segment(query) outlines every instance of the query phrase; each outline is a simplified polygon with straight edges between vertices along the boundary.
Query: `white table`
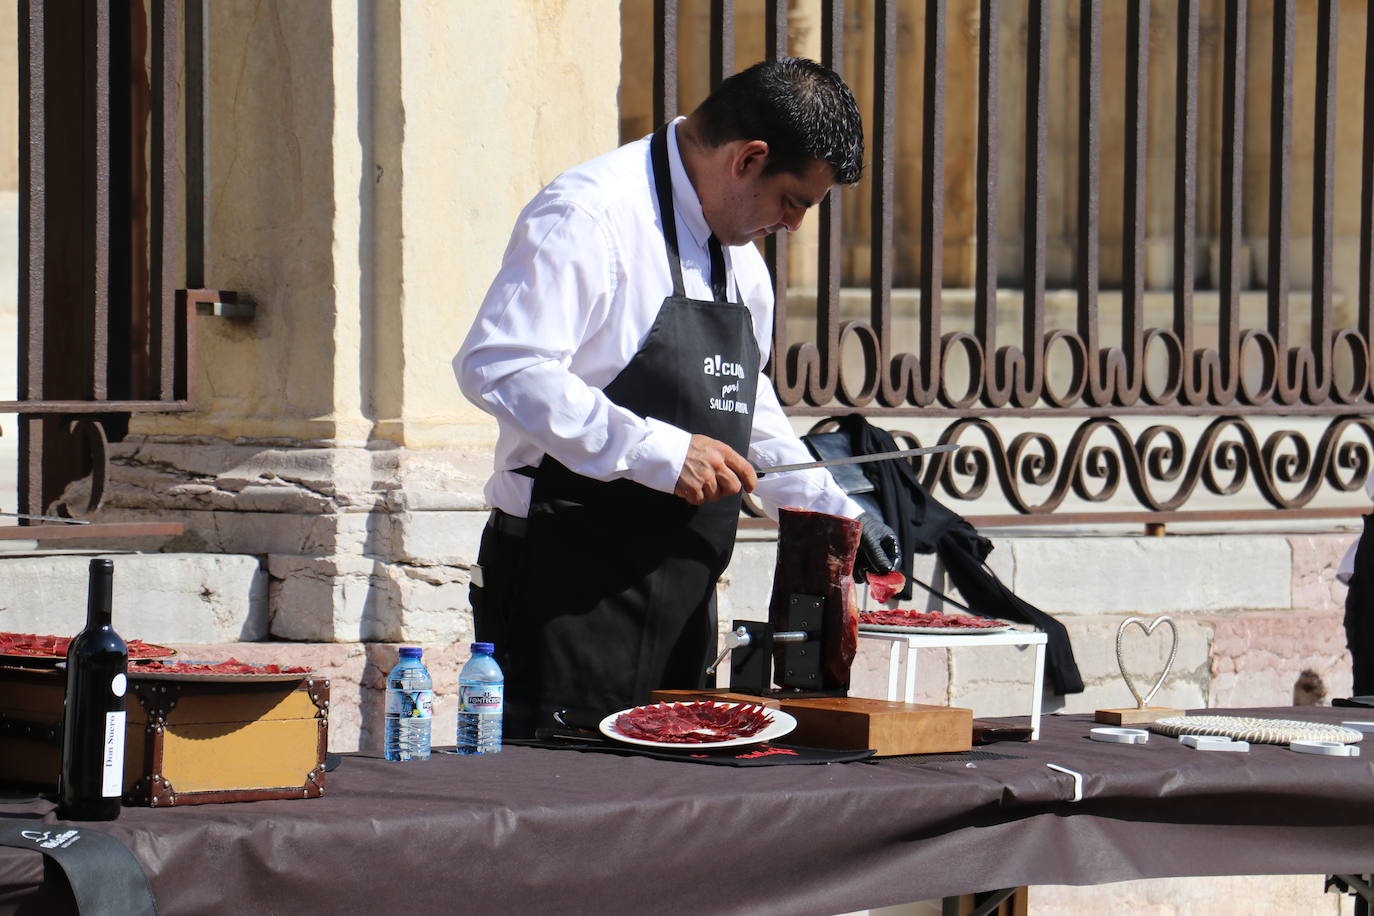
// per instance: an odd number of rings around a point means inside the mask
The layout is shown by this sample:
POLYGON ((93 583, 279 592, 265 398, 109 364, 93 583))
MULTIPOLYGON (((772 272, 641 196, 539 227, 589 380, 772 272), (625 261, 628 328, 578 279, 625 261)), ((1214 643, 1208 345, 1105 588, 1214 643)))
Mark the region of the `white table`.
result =
POLYGON ((994 646, 1033 646, 1035 651, 1034 670, 1031 685, 1030 715, 1032 727, 1032 740, 1038 739, 1042 701, 1045 651, 1047 636, 1044 632, 1013 630, 998 633, 976 634, 908 634, 860 629, 859 638, 889 642, 887 700, 916 702, 917 653, 918 649, 994 646))

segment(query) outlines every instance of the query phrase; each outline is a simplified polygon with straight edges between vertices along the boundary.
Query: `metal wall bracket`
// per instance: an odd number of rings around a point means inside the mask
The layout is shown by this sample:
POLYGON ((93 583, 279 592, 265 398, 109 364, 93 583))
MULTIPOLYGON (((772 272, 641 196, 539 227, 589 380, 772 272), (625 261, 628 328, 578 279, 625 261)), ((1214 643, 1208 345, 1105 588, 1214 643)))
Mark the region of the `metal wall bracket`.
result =
POLYGON ((223 290, 201 290, 199 296, 193 297, 198 315, 219 317, 231 320, 242 321, 253 320, 256 316, 256 303, 233 291, 223 290))

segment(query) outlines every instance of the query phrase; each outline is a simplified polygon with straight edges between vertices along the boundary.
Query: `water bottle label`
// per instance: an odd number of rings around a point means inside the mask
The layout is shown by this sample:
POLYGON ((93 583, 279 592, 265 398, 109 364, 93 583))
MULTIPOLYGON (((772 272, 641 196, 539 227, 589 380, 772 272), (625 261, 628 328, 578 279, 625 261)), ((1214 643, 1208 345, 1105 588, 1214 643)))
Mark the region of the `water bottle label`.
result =
POLYGON ((388 691, 386 702, 386 715, 391 716, 398 716, 402 718, 420 718, 427 719, 432 718, 433 710, 433 690, 408 690, 406 691, 388 691))
POLYGON ((102 759, 102 797, 119 797, 122 792, 126 711, 110 711, 105 714, 105 724, 102 759))
POLYGON ((460 712, 494 713, 502 712, 503 702, 503 684, 480 684, 460 687, 460 712))

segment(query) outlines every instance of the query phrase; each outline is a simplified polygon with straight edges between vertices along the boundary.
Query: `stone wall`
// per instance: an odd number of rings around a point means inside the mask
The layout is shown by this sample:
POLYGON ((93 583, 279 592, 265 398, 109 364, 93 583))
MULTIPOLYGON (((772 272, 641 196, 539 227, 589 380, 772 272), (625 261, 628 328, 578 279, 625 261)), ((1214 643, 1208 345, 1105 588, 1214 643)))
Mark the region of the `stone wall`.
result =
MULTIPOLYGON (((424 646, 439 692, 435 743, 451 743, 457 674, 472 636, 466 577, 486 514, 478 511, 372 507, 371 511, 318 513, 314 530, 269 512, 217 513, 187 509, 178 516, 189 526, 183 542, 241 555, 166 554, 116 555, 116 622, 125 637, 176 645, 188 656, 313 665, 335 681, 330 745, 337 750, 378 748, 383 678, 402 642, 424 646), (299 555, 249 551, 252 543, 268 550, 346 527, 357 538, 370 527, 404 546, 388 562, 361 552, 349 556, 355 572, 330 576, 301 573, 299 555), (288 614, 303 605, 350 607, 353 593, 365 595, 349 620, 288 614), (309 594, 311 588, 343 590, 345 600, 325 602, 309 594), (359 624, 378 628, 375 635, 358 635, 359 624), (301 633, 302 620, 318 623, 319 629, 301 633)), ((1171 614, 1179 630, 1179 658, 1155 702, 1185 708, 1293 704, 1295 682, 1309 668, 1321 679, 1327 697, 1349 695, 1352 677, 1341 622, 1344 587, 1334 581, 1335 567, 1354 535, 1239 534, 1155 537, 995 536, 990 565, 1016 593, 1062 621, 1069 631, 1087 690, 1067 698, 1045 693, 1045 711, 1083 712, 1132 703, 1118 672, 1114 651, 1116 626, 1129 615, 1171 614)), ((969 706, 979 715, 1021 715, 1030 711, 1031 652, 1014 646, 921 650, 916 683, 920 701, 969 706)), ((84 606, 85 556, 1 558, 0 630, 74 632, 84 606)), ((765 619, 777 547, 767 532, 743 536, 719 590, 722 629, 733 619, 765 619)), ((1168 651, 1162 628, 1149 638, 1133 628, 1125 642, 1129 668, 1143 688, 1160 670, 1168 651)), ((885 696, 888 680, 886 644, 863 639, 853 675, 855 695, 885 696)), ((919 558, 919 574, 938 588, 949 586, 931 558, 919 558)), ((298 485, 281 483, 283 495, 298 485)))

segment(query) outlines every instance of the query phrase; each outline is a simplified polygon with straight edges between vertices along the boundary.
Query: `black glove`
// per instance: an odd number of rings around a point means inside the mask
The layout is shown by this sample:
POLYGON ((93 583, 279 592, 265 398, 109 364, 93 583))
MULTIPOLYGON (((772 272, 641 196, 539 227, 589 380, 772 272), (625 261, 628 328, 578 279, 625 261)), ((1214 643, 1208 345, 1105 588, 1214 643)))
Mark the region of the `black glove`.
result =
POLYGON ((855 564, 855 580, 866 581, 866 573, 887 574, 896 569, 900 559, 900 549, 897 537, 881 518, 870 512, 864 512, 856 519, 862 526, 859 549, 855 564))

